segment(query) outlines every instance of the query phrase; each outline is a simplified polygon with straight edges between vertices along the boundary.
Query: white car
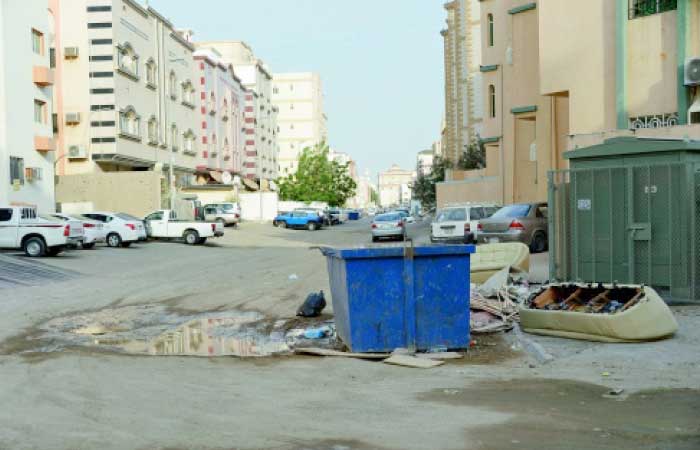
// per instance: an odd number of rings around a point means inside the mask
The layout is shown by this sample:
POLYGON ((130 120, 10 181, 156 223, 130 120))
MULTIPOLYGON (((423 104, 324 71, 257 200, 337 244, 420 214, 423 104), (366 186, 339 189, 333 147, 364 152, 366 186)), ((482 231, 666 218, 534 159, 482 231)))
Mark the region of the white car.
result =
POLYGON ((51 214, 51 217, 67 222, 77 222, 81 223, 84 231, 84 237, 81 243, 82 249, 93 249, 96 243, 103 243, 106 239, 106 232, 104 228, 104 224, 95 220, 90 219, 86 217, 76 216, 71 216, 60 213, 51 214))
POLYGON ((208 238, 223 236, 224 232, 223 224, 219 222, 183 221, 177 220, 176 212, 169 210, 157 210, 143 218, 146 225, 148 236, 155 238, 174 239, 182 239, 186 244, 193 245, 200 245, 205 243, 208 238))
POLYGON ((103 223, 104 227, 106 242, 109 247, 122 247, 127 248, 133 243, 140 241, 145 241, 147 238, 145 226, 142 220, 130 215, 122 213, 106 212, 91 212, 83 214, 84 217, 103 223))
POLYGON ((0 248, 9 249, 22 249, 28 257, 55 256, 62 252, 66 247, 79 244, 83 238, 83 229, 80 223, 65 223, 47 216, 40 216, 34 208, 28 207, 4 206, 0 205, 0 248))
POLYGON ((434 220, 431 225, 431 243, 463 243, 465 244, 476 243, 478 236, 478 226, 479 220, 485 219, 490 217, 500 208, 494 204, 465 204, 446 206, 438 211, 434 220))

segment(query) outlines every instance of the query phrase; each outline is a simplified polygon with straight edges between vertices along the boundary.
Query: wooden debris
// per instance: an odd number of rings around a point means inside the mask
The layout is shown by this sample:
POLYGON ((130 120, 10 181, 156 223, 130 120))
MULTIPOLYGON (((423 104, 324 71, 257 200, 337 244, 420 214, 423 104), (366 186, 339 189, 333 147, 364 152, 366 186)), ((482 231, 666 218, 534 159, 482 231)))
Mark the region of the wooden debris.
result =
POLYGON ((332 357, 340 357, 361 359, 374 360, 382 360, 387 358, 391 355, 382 353, 361 353, 343 352, 334 350, 311 347, 306 348, 296 348, 294 353, 319 356, 332 357))
POLYGON ((425 358, 420 358, 412 356, 404 355, 393 355, 382 362, 389 364, 402 366, 406 367, 417 368, 422 368, 424 369, 436 367, 444 364, 444 361, 437 361, 425 358))

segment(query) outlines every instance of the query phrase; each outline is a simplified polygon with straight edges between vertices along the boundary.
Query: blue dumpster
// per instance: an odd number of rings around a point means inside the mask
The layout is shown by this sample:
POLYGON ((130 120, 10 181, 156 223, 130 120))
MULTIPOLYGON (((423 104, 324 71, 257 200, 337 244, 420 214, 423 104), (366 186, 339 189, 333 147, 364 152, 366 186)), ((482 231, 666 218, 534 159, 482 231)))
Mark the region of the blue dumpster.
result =
POLYGON ((388 352, 398 348, 425 350, 440 348, 454 349, 467 348, 470 342, 469 316, 470 282, 470 256, 475 250, 474 245, 457 245, 453 246, 364 248, 352 249, 323 249, 327 261, 337 333, 346 345, 354 352, 388 352))
POLYGON ((352 211, 348 213, 348 219, 351 220, 359 220, 360 218, 360 213, 357 211, 352 211))

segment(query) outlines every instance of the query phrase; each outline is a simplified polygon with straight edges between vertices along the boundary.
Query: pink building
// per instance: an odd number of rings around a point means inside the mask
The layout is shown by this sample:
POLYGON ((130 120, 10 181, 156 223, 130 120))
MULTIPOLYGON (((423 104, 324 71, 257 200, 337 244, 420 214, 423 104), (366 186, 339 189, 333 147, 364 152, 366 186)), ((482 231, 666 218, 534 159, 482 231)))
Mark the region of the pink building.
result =
POLYGON ((199 107, 199 117, 198 124, 200 140, 200 148, 197 167, 198 172, 208 174, 217 181, 221 181, 219 174, 226 172, 233 174, 241 174, 243 170, 245 139, 244 132, 244 109, 246 90, 234 72, 233 67, 222 62, 218 53, 213 48, 200 48, 193 54, 198 72, 197 84, 199 107))

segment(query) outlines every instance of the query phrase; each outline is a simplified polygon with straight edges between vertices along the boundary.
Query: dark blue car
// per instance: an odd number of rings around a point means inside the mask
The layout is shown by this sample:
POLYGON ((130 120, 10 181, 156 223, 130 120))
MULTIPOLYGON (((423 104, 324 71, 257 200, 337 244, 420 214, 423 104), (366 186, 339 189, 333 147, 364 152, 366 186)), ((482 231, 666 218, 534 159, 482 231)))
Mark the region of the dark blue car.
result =
POLYGON ((273 224, 274 225, 281 228, 290 228, 307 229, 310 231, 314 231, 320 229, 323 224, 323 219, 316 212, 294 211, 293 212, 281 213, 274 219, 273 224))

